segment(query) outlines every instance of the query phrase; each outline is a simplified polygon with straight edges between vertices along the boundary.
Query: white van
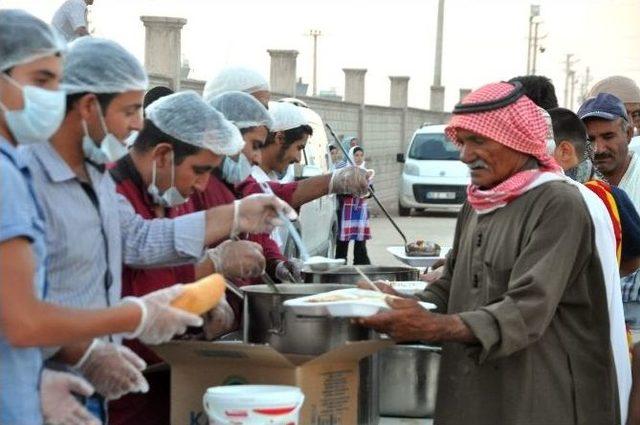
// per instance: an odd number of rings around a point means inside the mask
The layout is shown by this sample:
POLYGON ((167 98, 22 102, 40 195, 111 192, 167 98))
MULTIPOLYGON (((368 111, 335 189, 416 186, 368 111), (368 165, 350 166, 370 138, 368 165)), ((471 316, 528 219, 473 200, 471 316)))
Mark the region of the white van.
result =
MULTIPOLYGON (((296 223, 301 234, 302 240, 310 255, 319 255, 333 258, 335 254, 335 243, 338 230, 337 215, 336 211, 337 207, 335 195, 327 195, 303 205, 300 210, 299 218, 296 223)), ((329 172, 330 157, 328 147, 329 143, 322 118, 302 101, 294 98, 286 98, 279 101, 292 103, 301 108, 304 116, 313 130, 313 134, 308 140, 302 155, 301 164, 292 164, 281 181, 283 182, 308 178, 325 174, 329 172)), ((286 234, 280 234, 286 242, 282 253, 288 257, 300 257, 296 247, 291 237, 286 234)))
POLYGON ((418 210, 453 212, 459 211, 466 200, 466 189, 470 181, 470 173, 468 167, 460 161, 458 148, 444 135, 445 125, 426 125, 415 131, 406 153, 399 153, 397 157, 398 162, 404 163, 403 169, 400 181, 400 189, 398 209, 401 216, 409 216, 412 208, 418 210))

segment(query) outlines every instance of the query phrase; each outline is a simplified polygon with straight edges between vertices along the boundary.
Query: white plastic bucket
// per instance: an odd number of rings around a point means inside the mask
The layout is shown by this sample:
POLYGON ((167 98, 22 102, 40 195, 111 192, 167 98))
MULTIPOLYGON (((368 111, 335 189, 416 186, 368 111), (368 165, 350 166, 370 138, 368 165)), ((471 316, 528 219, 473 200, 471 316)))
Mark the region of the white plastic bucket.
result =
POLYGON ((304 396, 299 387, 271 385, 238 385, 236 386, 224 386, 212 387, 207 390, 203 398, 204 408, 208 416, 210 425, 299 425, 299 413, 304 401, 304 396))

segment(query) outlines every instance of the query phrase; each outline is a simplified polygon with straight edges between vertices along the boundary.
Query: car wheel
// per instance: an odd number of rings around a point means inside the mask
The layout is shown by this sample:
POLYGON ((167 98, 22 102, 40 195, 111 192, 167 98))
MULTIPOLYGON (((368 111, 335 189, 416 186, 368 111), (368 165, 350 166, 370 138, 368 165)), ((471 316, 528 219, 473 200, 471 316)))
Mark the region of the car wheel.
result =
POLYGON ((403 217, 409 216, 411 212, 411 208, 409 208, 403 207, 401 203, 399 201, 398 204, 398 211, 400 216, 403 217))

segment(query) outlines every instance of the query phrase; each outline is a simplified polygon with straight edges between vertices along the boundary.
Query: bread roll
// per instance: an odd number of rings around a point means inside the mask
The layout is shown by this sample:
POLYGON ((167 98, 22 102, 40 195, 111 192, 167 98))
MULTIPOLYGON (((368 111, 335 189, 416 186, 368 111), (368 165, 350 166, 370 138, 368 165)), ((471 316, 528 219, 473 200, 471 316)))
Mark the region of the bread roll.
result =
POLYGON ((216 306, 224 295, 226 287, 225 278, 219 274, 212 274, 193 283, 184 285, 182 294, 175 299, 171 304, 172 306, 195 314, 200 315, 210 310, 216 306))

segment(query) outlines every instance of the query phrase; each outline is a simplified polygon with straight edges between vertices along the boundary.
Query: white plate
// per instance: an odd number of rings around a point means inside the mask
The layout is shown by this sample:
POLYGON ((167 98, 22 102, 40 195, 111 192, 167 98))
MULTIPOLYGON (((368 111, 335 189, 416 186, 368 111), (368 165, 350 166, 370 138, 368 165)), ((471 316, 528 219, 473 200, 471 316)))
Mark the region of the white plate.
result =
POLYGON ((439 259, 443 259, 450 249, 449 247, 441 247, 440 256, 408 256, 405 251, 405 246, 389 246, 386 250, 399 260, 404 263, 410 266, 415 267, 429 267, 439 259))
POLYGON ((389 285, 394 289, 401 294, 410 296, 423 291, 426 287, 426 282, 422 281, 397 281, 393 282, 389 282, 389 285))
POLYGON ((341 258, 335 259, 326 257, 314 256, 306 260, 303 264, 313 270, 320 271, 328 270, 330 268, 334 266, 341 265, 345 264, 345 259, 341 258))
MULTIPOLYGON (((356 288, 350 288, 302 297, 285 301, 284 306, 292 310, 295 314, 307 316, 357 317, 367 317, 382 311, 391 309, 384 299, 388 296, 380 292, 373 291, 356 288), (345 299, 330 301, 311 302, 313 299, 330 297, 331 296, 338 296, 345 299)), ((436 309, 435 304, 420 302, 424 309, 436 309)))

